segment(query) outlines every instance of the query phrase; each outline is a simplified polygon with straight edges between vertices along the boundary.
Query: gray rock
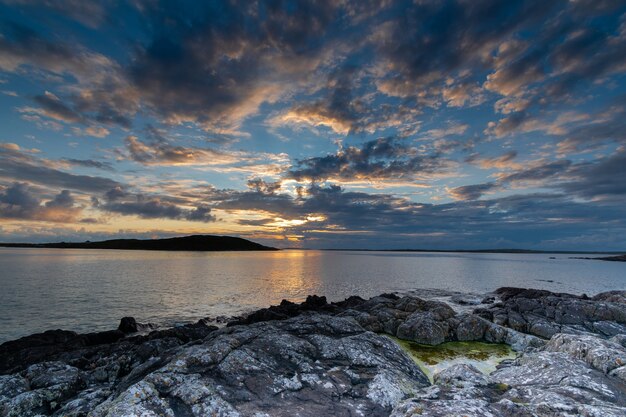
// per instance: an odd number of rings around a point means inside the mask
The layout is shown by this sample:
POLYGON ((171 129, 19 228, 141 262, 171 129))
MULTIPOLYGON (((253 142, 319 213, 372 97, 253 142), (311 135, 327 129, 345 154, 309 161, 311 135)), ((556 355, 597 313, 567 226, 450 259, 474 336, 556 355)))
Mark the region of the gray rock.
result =
POLYGON ((94 417, 141 414, 174 415, 178 413, 191 416, 216 415, 228 416, 261 414, 274 416, 311 415, 352 415, 357 411, 365 415, 388 415, 394 405, 428 383, 427 378, 407 355, 389 339, 364 330, 351 319, 314 314, 301 316, 283 321, 263 322, 247 326, 234 326, 217 331, 200 344, 186 348, 166 366, 150 374, 117 396, 102 404, 93 413, 94 417))
POLYGON ((438 385, 454 385, 459 387, 472 386, 487 386, 490 382, 489 377, 485 375, 472 365, 464 364, 458 364, 449 367, 440 372, 436 373, 433 377, 434 383, 438 385))
POLYGON ((606 374, 617 368, 626 365, 626 349, 620 344, 591 335, 581 335, 557 334, 545 345, 544 350, 550 352, 562 352, 566 353, 571 357, 583 360, 593 368, 606 374))
POLYGON ((419 311, 413 313, 398 327, 396 335, 401 339, 410 340, 418 343, 432 345, 440 344, 446 341, 450 329, 448 322, 440 319, 431 312, 423 312, 419 311))
MULTIPOLYGON (((626 416, 625 317, 621 291, 590 298, 542 291, 505 288, 483 301, 494 304, 468 313, 470 307, 454 310, 444 302, 387 294, 365 300, 355 296, 338 303, 329 303, 322 297, 311 296, 302 304, 287 302, 254 313, 218 330, 200 323, 119 339, 118 331, 84 335, 61 331, 48 332, 0 345, 0 368, 9 375, 0 376, 0 416, 88 416, 92 417, 145 416, 317 416, 321 415, 426 416, 626 416), (433 384, 392 340, 376 332, 431 345, 449 341, 478 341, 505 343, 524 354, 514 361, 505 361, 491 375, 484 375, 475 368, 461 363, 435 374, 433 384)), ((458 303, 465 299, 455 293, 458 303)))
POLYGON ((541 290, 530 290, 514 288, 501 288, 494 293, 502 301, 488 307, 475 309, 474 313, 497 324, 508 327, 517 331, 530 334, 547 339, 558 333, 569 333, 578 334, 587 332, 597 334, 606 338, 621 334, 626 334, 626 303, 623 302, 625 292, 613 292, 600 294, 592 299, 582 296, 577 296, 569 294, 559 294, 541 290))
POLYGON ((499 416, 506 417, 531 416, 560 417, 583 416, 626 416, 626 401, 624 384, 620 381, 609 378, 603 373, 591 368, 584 362, 561 352, 534 352, 522 356, 513 362, 503 366, 488 376, 481 376, 476 370, 463 366, 455 366, 442 371, 437 378, 438 390, 429 392, 425 389, 421 389, 414 398, 399 403, 394 409, 391 415, 395 417, 424 416, 440 417, 447 416, 499 416))
POLYGON ((496 417, 500 415, 495 412, 488 401, 481 399, 459 399, 454 401, 448 400, 409 400, 402 403, 393 410, 390 417, 412 417, 416 416, 425 417, 450 417, 454 416, 475 417, 496 417))
POLYGON ((619 334, 614 336, 609 339, 610 340, 615 343, 617 343, 623 346, 624 347, 626 347, 626 334, 619 334))

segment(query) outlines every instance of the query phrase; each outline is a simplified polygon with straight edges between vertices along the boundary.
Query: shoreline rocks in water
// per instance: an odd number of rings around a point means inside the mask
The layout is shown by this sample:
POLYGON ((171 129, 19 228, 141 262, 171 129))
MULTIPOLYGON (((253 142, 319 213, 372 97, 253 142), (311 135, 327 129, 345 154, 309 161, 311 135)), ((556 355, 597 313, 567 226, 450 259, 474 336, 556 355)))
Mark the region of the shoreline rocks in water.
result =
POLYGON ((453 415, 480 416, 626 416, 626 291, 613 291, 591 297, 503 287, 481 299, 456 295, 448 302, 409 295, 384 294, 367 300, 354 296, 340 302, 328 303, 325 297, 311 296, 302 304, 287 302, 257 311, 220 329, 201 322, 163 330, 149 330, 131 318, 124 318, 116 330, 85 335, 58 329, 0 344, 0 416, 204 416, 208 415, 227 416, 442 416, 453 415), (457 341, 475 341, 507 344, 519 353, 517 359, 504 361, 488 376, 467 363, 455 364, 435 374, 433 385, 401 346, 385 335, 428 345, 457 341))
POLYGON ((622 255, 620 255, 604 257, 572 257, 569 259, 577 259, 596 260, 610 261, 617 262, 626 262, 626 254, 622 255))

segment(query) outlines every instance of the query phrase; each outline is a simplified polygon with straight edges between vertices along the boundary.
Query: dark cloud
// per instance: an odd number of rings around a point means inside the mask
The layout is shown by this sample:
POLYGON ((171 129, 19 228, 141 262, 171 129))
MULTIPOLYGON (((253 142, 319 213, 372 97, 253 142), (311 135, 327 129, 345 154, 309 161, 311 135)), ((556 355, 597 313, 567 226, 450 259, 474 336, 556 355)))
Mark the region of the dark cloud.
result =
POLYGON ((26 6, 30 7, 30 11, 39 11, 42 7, 58 13, 62 16, 71 18, 89 27, 95 28, 103 22, 106 16, 106 2, 102 1, 95 1, 95 2, 79 0, 2 0, 3 3, 11 5, 26 6))
POLYGON ((43 95, 36 96, 34 99, 40 106, 43 110, 46 116, 69 123, 76 123, 82 121, 82 117, 77 113, 68 107, 57 97, 51 93, 47 92, 43 95))
POLYGON ((449 190, 451 196, 456 199, 463 200, 476 200, 480 198, 485 194, 491 191, 501 190, 511 186, 521 187, 524 186, 531 186, 552 188, 556 188, 562 177, 568 175, 569 171, 572 166, 572 162, 568 160, 560 160, 562 161, 546 162, 539 163, 532 167, 519 169, 510 173, 500 174, 497 181, 479 184, 475 184, 458 187, 449 190))
POLYGON ((47 186, 87 192, 104 192, 121 184, 109 178, 83 175, 77 175, 69 173, 47 166, 50 164, 41 159, 17 149, 0 146, 0 177, 9 179, 13 181, 26 181, 47 186))
POLYGON ((70 208, 74 206, 75 201, 71 194, 69 190, 62 190, 58 195, 54 197, 54 199, 47 202, 45 204, 46 207, 61 208, 70 208))
POLYGON ((564 153, 574 152, 579 150, 596 149, 611 142, 626 146, 626 96, 622 95, 616 99, 611 101, 607 107, 603 108, 591 115, 589 122, 575 126, 570 129, 562 136, 563 138, 558 144, 560 150, 564 153))
MULTIPOLYGON (((475 105, 484 102, 484 87, 505 96, 532 95, 531 86, 544 80, 549 83, 536 91, 557 98, 584 80, 597 80, 625 69, 626 35, 617 16, 626 9, 618 6, 600 6, 587 2, 517 0, 511 1, 479 0, 475 1, 389 2, 278 1, 266 2, 200 2, 181 5, 168 2, 146 2, 137 7, 143 43, 135 45, 130 59, 120 63, 58 40, 52 41, 23 26, 8 23, 5 37, 0 38, 0 67, 12 71, 29 64, 60 74, 78 77, 80 87, 55 101, 38 95, 39 104, 51 115, 74 121, 93 121, 131 128, 133 118, 142 107, 169 124, 191 122, 227 136, 239 134, 240 121, 257 112, 263 103, 272 103, 298 92, 324 90, 323 96, 292 107, 291 116, 314 125, 326 125, 342 133, 369 132, 413 120, 422 104, 437 106, 444 101, 451 106, 475 105), (409 99, 401 102, 371 103, 370 96, 373 90, 409 99), (588 24, 602 18, 604 25, 588 24)), ((75 6, 71 3, 44 2, 42 6, 59 10, 72 9, 77 16, 87 15, 105 16, 104 6, 75 6)), ((513 129, 517 119, 510 118, 502 129, 513 129)))
POLYGON ((260 193, 268 194, 272 194, 281 189, 281 181, 271 182, 267 182, 259 178, 254 179, 248 180, 247 184, 249 188, 254 190, 260 193))
POLYGON ((105 198, 102 202, 96 198, 93 199, 93 206, 102 211, 124 215, 135 215, 142 218, 150 219, 165 218, 169 219, 208 222, 216 221, 216 217, 211 214, 211 207, 201 204, 192 209, 183 208, 175 204, 160 196, 154 196, 137 193, 132 193, 125 190, 120 187, 116 187, 108 191, 104 194, 105 198))
POLYGON ((483 247, 526 247, 544 244, 537 241, 537 236, 556 245, 562 240, 596 233, 603 228, 610 227, 626 230, 623 204, 611 203, 600 205, 575 200, 566 195, 555 193, 521 195, 482 201, 462 201, 439 205, 417 203, 390 195, 348 191, 337 186, 309 186, 300 196, 256 191, 223 191, 216 194, 213 202, 216 208, 231 210, 262 210, 266 215, 261 219, 242 220, 240 224, 262 227, 276 228, 276 218, 308 220, 301 225, 284 227, 285 232, 300 235, 308 247, 420 248, 483 247), (331 240, 328 234, 329 230, 333 231, 331 240))
POLYGON ((500 175, 498 181, 464 186, 453 188, 450 193, 454 198, 462 200, 477 200, 489 191, 499 190, 509 187, 520 187, 527 186, 551 189, 569 195, 591 200, 612 199, 626 204, 626 185, 623 179, 626 175, 626 148, 621 148, 611 155, 588 162, 573 163, 569 160, 564 160, 542 163, 530 168, 518 170, 509 174, 500 175))
POLYGON ((476 200, 483 196, 487 192, 499 189, 500 185, 495 182, 490 182, 488 183, 478 184, 456 187, 449 191, 452 197, 458 200, 476 200))
POLYGON ((383 56, 391 70, 385 80, 380 85, 383 91, 389 94, 403 96, 412 96, 421 101, 427 103, 431 100, 438 101, 446 77, 465 71, 476 72, 489 65, 490 54, 502 42, 518 30, 543 18, 561 2, 515 1, 502 2, 491 0, 467 1, 416 2, 410 7, 402 9, 400 14, 379 27, 375 39, 379 54, 383 56))
POLYGON ((315 69, 320 63, 320 54, 325 51, 325 30, 332 21, 336 20, 338 8, 331 1, 290 3, 289 7, 279 1, 254 4, 233 2, 207 2, 195 4, 191 16, 184 7, 167 8, 162 5, 148 10, 146 15, 152 22, 151 27, 158 28, 148 45, 139 52, 128 71, 128 77, 141 93, 143 101, 162 118, 172 123, 192 121, 210 128, 229 129, 238 124, 240 119, 255 112, 262 102, 276 100, 291 81, 304 78, 306 72, 315 69))
POLYGON ((567 160, 550 162, 538 165, 538 166, 525 169, 506 175, 500 178, 500 181, 506 183, 534 181, 543 181, 551 178, 559 174, 564 174, 572 164, 572 161, 567 160))
POLYGON ((89 159, 83 159, 65 158, 61 161, 68 164, 68 165, 75 166, 90 168, 95 168, 107 171, 114 171, 113 167, 110 163, 89 159))
POLYGON ((41 198, 34 193, 31 187, 24 183, 15 182, 10 186, 4 188, 0 193, 0 218, 5 218, 21 220, 33 220, 55 222, 74 222, 82 209, 74 206, 75 201, 68 190, 63 190, 51 200, 42 205, 41 198))
POLYGON ((128 129, 132 123, 130 118, 136 114, 139 108, 138 94, 127 81, 118 63, 103 55, 89 51, 81 45, 71 44, 59 39, 49 38, 26 26, 11 22, 5 22, 0 29, 3 33, 0 37, 0 69, 12 72, 28 71, 33 69, 46 71, 78 84, 65 95, 59 96, 49 92, 35 97, 35 102, 40 105, 40 109, 27 109, 64 122, 89 124, 93 122, 119 125, 128 129))
POLYGON ((236 162, 237 158, 231 155, 208 148, 187 147, 171 144, 163 138, 156 139, 150 142, 144 142, 133 136, 129 136, 125 139, 125 143, 130 159, 146 165, 195 165, 199 164, 212 165, 224 164, 236 162))
POLYGON ((27 184, 21 183, 15 183, 10 187, 6 188, 0 196, 0 201, 6 204, 14 206, 27 207, 31 208, 39 205, 39 200, 36 198, 29 192, 27 184))
POLYGON ((518 152, 514 150, 505 153, 497 157, 481 157, 477 154, 472 155, 466 159, 466 162, 472 163, 477 165, 484 169, 497 168, 506 168, 513 167, 517 165, 514 161, 518 155, 518 152))
POLYGON ((2 22, 0 28, 3 35, 0 39, 0 69, 7 71, 14 71, 25 65, 32 65, 61 74, 66 73, 85 74, 89 68, 89 56, 84 56, 62 43, 46 39, 28 27, 12 22, 2 22))
POLYGON ((400 104, 391 106, 387 103, 374 103, 367 91, 362 89, 359 85, 366 84, 371 84, 371 79, 367 76, 354 65, 347 65, 333 71, 328 77, 324 87, 322 97, 313 101, 297 105, 272 120, 273 125, 290 124, 302 124, 315 127, 324 126, 337 133, 345 135, 352 134, 371 133, 392 127, 397 130, 397 136, 408 136, 415 133, 419 127, 418 117, 420 113, 416 108, 400 104))
POLYGON ((626 204, 626 158, 626 149, 622 148, 611 155, 590 163, 583 163, 573 166, 569 174, 575 178, 573 181, 566 181, 559 187, 566 192, 588 199, 616 198, 626 204))
POLYGON ((391 138, 382 138, 366 142, 361 147, 351 146, 340 149, 336 153, 321 157, 313 157, 299 161, 297 167, 288 172, 287 176, 299 181, 306 180, 318 181, 327 179, 354 180, 415 179, 426 178, 449 171, 452 163, 437 154, 431 155, 420 155, 416 148, 409 146, 403 139, 391 138))

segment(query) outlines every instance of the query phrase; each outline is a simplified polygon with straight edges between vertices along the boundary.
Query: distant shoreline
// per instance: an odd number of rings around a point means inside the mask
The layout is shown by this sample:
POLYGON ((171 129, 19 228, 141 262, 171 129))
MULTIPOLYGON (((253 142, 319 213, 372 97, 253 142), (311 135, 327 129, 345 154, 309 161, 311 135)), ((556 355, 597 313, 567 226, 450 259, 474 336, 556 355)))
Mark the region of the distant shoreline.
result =
MULTIPOLYGON (((586 254, 609 255, 626 256, 626 251, 565 251, 561 250, 549 251, 536 250, 516 249, 477 249, 473 250, 469 249, 388 249, 358 249, 350 248, 340 249, 324 248, 320 249, 302 248, 291 248, 281 248, 281 250, 309 250, 332 251, 344 251, 367 252, 407 252, 426 253, 430 252, 437 253, 492 253, 515 254, 586 254)), ((603 259, 601 258, 581 258, 584 259, 603 259)))
POLYGON ((573 257, 570 259, 602 260, 609 261, 626 261, 626 251, 574 251, 558 250, 550 251, 523 249, 374 249, 352 248, 298 248, 294 247, 276 248, 262 245, 245 239, 227 236, 196 235, 191 236, 172 238, 139 240, 141 239, 119 239, 94 242, 21 243, 0 243, 0 247, 12 248, 69 249, 99 249, 132 250, 181 251, 256 251, 303 250, 307 251, 388 252, 417 253, 457 253, 512 254, 600 255, 612 255, 601 257, 573 257), (200 245, 187 245, 181 241, 192 238, 206 238, 217 239, 209 247, 200 245), (218 246, 218 244, 231 239, 241 245, 232 245, 218 246), (173 245, 161 244, 166 241, 171 241, 173 245))
POLYGON ((219 251, 274 251, 279 249, 262 245, 242 238, 227 236, 203 235, 192 235, 192 236, 158 239, 118 239, 94 242, 87 241, 83 242, 31 243, 0 243, 0 247, 19 248, 86 249, 140 250, 167 251, 196 251, 200 252, 219 251))

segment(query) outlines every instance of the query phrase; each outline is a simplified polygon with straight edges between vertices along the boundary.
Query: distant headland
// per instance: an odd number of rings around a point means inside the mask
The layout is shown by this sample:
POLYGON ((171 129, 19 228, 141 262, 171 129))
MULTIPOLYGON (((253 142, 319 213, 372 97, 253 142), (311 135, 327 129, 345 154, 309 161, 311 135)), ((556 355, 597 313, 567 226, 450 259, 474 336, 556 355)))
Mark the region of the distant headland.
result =
POLYGON ((139 250, 182 251, 259 251, 278 250, 278 249, 262 245, 242 238, 227 236, 205 235, 193 235, 189 236, 159 239, 117 239, 94 242, 87 241, 83 242, 33 243, 0 243, 0 247, 39 248, 89 249, 106 249, 139 250))

